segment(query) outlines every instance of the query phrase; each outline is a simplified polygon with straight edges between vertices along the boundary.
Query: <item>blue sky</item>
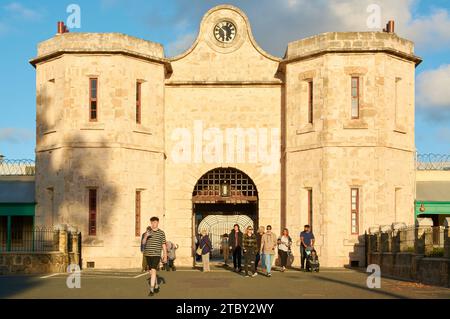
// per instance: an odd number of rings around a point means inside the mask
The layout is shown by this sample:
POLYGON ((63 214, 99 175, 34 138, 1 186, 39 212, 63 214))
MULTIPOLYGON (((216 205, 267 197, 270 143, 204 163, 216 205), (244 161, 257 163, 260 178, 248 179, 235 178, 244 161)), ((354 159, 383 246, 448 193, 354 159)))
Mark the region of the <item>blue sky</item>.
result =
MULTIPOLYGON (((86 0, 60 1, 48 0, 34 1, 30 0, 16 1, 0 0, 0 41, 1 45, 0 74, 0 153, 11 159, 34 159, 35 137, 35 71, 28 61, 35 56, 37 43, 55 35, 57 20, 66 21, 69 14, 65 10, 70 3, 78 4, 81 9, 81 29, 70 30, 74 32, 119 32, 164 44, 167 56, 174 55, 189 47, 195 38, 201 18, 208 9, 223 2, 212 0, 174 0, 160 1, 138 0, 86 0)), ((278 56, 283 56, 288 42, 325 31, 367 31, 366 20, 369 14, 365 11, 369 4, 375 3, 380 5, 383 22, 395 18, 398 34, 416 42, 416 53, 425 60, 417 69, 416 138, 417 149, 421 153, 441 153, 450 154, 450 0, 393 0, 337 0, 333 1, 319 0, 244 0, 239 1, 226 1, 243 9, 249 17, 256 40, 267 51, 278 56)))

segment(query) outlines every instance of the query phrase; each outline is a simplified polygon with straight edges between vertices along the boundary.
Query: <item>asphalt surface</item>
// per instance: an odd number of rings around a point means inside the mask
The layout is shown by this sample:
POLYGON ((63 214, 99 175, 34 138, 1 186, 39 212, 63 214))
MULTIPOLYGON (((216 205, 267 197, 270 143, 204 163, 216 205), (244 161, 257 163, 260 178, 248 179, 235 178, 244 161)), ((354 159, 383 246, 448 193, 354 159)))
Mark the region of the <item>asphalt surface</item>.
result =
POLYGON ((366 283, 368 275, 362 271, 347 269, 323 269, 318 273, 306 273, 295 270, 288 270, 285 274, 274 270, 271 279, 261 274, 253 278, 248 278, 221 267, 212 267, 212 272, 206 273, 193 269, 179 269, 175 272, 160 271, 161 292, 152 297, 148 297, 148 274, 135 270, 85 270, 81 272, 80 280, 81 288, 68 288, 67 284, 68 274, 59 274, 19 276, 0 276, 0 298, 14 298, 36 299, 45 298, 68 299, 100 299, 159 298, 170 299, 174 298, 189 299, 320 299, 336 298, 353 299, 417 298, 450 299, 450 289, 425 285, 393 279, 381 278, 381 288, 369 289, 366 283))

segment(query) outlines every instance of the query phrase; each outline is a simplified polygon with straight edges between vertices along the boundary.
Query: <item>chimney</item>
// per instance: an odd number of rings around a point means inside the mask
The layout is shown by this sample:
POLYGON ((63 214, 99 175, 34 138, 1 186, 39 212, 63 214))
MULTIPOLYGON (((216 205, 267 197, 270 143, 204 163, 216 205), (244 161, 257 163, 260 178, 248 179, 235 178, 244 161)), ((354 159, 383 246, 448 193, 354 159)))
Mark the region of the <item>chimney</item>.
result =
POLYGON ((383 32, 390 33, 395 33, 395 22, 394 20, 390 20, 387 24, 385 29, 383 29, 383 32))
POLYGON ((63 23, 65 22, 59 21, 57 23, 57 32, 58 36, 60 34, 68 33, 70 31, 66 28, 68 27, 63 23))

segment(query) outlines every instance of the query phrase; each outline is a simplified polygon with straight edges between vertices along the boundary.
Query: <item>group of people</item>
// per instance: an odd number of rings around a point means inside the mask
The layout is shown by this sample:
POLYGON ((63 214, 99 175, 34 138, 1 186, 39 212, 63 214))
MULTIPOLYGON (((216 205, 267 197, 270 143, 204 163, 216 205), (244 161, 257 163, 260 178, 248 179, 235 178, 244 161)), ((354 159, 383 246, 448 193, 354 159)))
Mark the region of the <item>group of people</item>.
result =
MULTIPOLYGON (((230 233, 222 235, 221 249, 224 256, 224 261, 227 265, 230 253, 233 259, 234 272, 242 272, 242 254, 245 262, 244 268, 246 277, 254 277, 258 275, 258 266, 261 261, 261 267, 267 276, 271 277, 271 271, 274 258, 277 250, 279 256, 281 271, 285 271, 288 265, 289 256, 292 256, 292 241, 288 229, 284 229, 281 236, 277 238, 269 224, 265 229, 261 226, 255 234, 252 226, 247 227, 244 235, 240 230, 239 224, 235 224, 230 233)), ((160 267, 161 261, 167 271, 175 270, 174 261, 176 257, 175 252, 179 246, 166 240, 165 233, 159 227, 159 217, 152 217, 146 231, 141 238, 141 251, 143 255, 143 270, 150 273, 149 283, 150 287, 149 297, 159 292, 160 288, 156 272, 160 267)), ((314 246, 315 239, 309 225, 304 225, 304 231, 300 235, 301 269, 307 271, 319 271, 319 261, 314 246)), ((212 243, 206 230, 202 229, 196 253, 201 255, 204 273, 210 271, 209 257, 212 250, 212 243)))
MULTIPOLYGON (((293 257, 292 250, 292 239, 287 228, 283 229, 282 236, 278 237, 272 232, 272 228, 269 224, 265 229, 262 225, 255 234, 252 226, 248 226, 243 234, 240 230, 240 226, 236 223, 229 234, 224 234, 221 239, 221 254, 223 254, 225 265, 228 265, 228 260, 231 254, 233 262, 233 268, 235 272, 242 273, 242 257, 244 257, 244 269, 246 277, 253 277, 258 275, 258 267, 261 261, 261 268, 268 278, 272 276, 271 270, 276 253, 278 251, 279 264, 282 272, 286 271, 289 259, 291 259, 290 265, 293 257)), ((308 271, 319 271, 319 262, 317 254, 314 248, 314 236, 309 225, 304 225, 304 231, 300 233, 300 238, 301 270, 308 271)), ((201 256, 204 272, 210 272, 210 266, 209 262, 212 249, 212 241, 204 228, 198 241, 197 255, 201 256)))

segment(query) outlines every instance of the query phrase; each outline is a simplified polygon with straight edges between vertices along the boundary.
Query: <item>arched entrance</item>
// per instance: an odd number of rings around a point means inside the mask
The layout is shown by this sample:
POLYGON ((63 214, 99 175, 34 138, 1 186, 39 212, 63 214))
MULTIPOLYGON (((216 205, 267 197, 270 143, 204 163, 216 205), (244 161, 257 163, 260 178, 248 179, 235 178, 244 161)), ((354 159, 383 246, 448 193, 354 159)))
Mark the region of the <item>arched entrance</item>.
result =
POLYGON ((192 200, 193 204, 193 223, 194 235, 198 234, 202 229, 206 229, 212 239, 213 249, 211 256, 212 260, 221 258, 220 245, 221 236, 225 233, 229 233, 235 224, 239 224, 242 230, 248 226, 258 227, 258 194, 256 186, 249 176, 243 172, 235 168, 216 168, 203 175, 198 181, 194 188, 192 200))

